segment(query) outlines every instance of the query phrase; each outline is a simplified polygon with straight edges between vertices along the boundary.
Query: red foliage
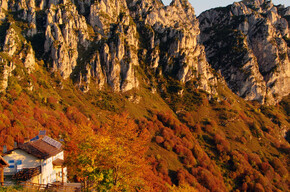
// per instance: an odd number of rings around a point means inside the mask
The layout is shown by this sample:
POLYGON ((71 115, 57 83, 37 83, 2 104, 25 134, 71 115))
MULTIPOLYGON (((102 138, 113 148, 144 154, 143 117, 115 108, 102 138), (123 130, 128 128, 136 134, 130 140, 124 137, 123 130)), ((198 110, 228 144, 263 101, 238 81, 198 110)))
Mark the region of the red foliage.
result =
POLYGON ((66 113, 67 118, 72 121, 76 123, 76 124, 83 125, 88 125, 89 123, 88 119, 81 113, 79 111, 76 107, 71 107, 71 106, 67 108, 66 113))
POLYGON ((243 183, 241 189, 243 191, 247 191, 248 187, 247 183, 243 183))
POLYGON ((211 124, 206 124, 204 128, 204 130, 208 133, 212 133, 213 132, 213 128, 211 124))
POLYGON ((221 104, 224 106, 228 107, 226 108, 231 108, 231 104, 226 100, 222 100, 221 104))
POLYGON ((51 96, 49 98, 48 96, 47 102, 50 104, 57 104, 58 102, 58 101, 55 97, 51 96))
POLYGON ((156 143, 160 144, 164 142, 164 138, 160 136, 156 136, 155 139, 156 143))
POLYGON ((204 168, 200 167, 199 167, 195 169, 192 169, 192 173, 197 179, 199 183, 207 188, 211 191, 215 192, 222 191, 226 191, 226 188, 223 182, 214 176, 211 172, 204 168))
POLYGON ((196 160, 193 155, 191 151, 187 148, 181 145, 176 145, 175 148, 176 153, 180 155, 183 159, 183 163, 188 167, 191 167, 196 165, 197 164, 196 160))
POLYGON ((201 127, 199 123, 198 123, 196 124, 195 124, 194 128, 194 132, 198 134, 200 134, 202 131, 201 127))
POLYGON ((217 146, 217 148, 220 153, 225 152, 229 152, 230 150, 230 144, 225 138, 218 134, 215 134, 215 135, 214 139, 217 146))
POLYGON ((253 153, 249 153, 248 155, 248 159, 250 160, 248 160, 250 164, 254 167, 255 166, 261 166, 259 165, 263 162, 262 161, 258 155, 253 153))
POLYGON ((256 183, 255 186, 254 191, 257 192, 265 192, 264 188, 260 183, 256 183))
MULTIPOLYGON (((188 127, 181 123, 173 116, 170 114, 157 113, 157 119, 154 115, 152 119, 153 125, 147 120, 143 120, 139 124, 143 127, 153 127, 148 129, 150 130, 152 136, 155 137, 155 141, 161 143, 164 138, 163 147, 168 150, 172 150, 177 153, 181 161, 185 167, 194 169, 194 167, 198 164, 210 173, 214 179, 220 182, 223 187, 224 185, 223 177, 217 167, 208 156, 201 147, 190 131, 188 127)), ((197 182, 194 176, 184 169, 180 169, 177 174, 179 184, 186 183, 194 186, 201 191, 209 191, 197 182)), ((166 172, 161 169, 157 170, 158 164, 152 164, 155 170, 154 173, 161 177, 164 181, 168 182, 166 175, 166 172)), ((197 129, 201 132, 201 128, 199 124, 196 124, 197 129)), ((214 121, 210 126, 217 126, 214 121)))
POLYGON ((283 176, 288 174, 288 171, 287 170, 282 163, 278 158, 274 158, 272 162, 273 163, 271 163, 274 168, 276 172, 278 172, 281 177, 283 177, 283 176))
POLYGON ((202 186, 193 175, 190 174, 187 170, 183 169, 179 169, 177 172, 177 175, 178 185, 190 184, 188 185, 194 186, 199 190, 197 191, 209 192, 209 190, 202 186))

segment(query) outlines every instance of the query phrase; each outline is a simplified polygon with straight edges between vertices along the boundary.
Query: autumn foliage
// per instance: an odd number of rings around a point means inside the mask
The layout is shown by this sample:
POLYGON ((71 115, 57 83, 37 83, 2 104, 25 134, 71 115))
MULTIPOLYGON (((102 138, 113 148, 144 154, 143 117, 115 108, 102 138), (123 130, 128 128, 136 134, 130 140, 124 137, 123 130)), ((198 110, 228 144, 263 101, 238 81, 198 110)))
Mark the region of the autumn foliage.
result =
MULTIPOLYGON (((0 98, 0 132, 1 150, 3 144, 7 145, 8 150, 12 149, 15 141, 23 142, 25 138, 32 138, 41 130, 47 130, 47 134, 56 139, 62 139, 65 149, 70 181, 88 181, 91 188, 100 191, 208 191, 286 191, 289 187, 289 169, 287 164, 289 148, 289 144, 277 139, 274 127, 264 122, 263 116, 248 105, 250 111, 237 111, 234 107, 234 102, 212 102, 214 112, 209 110, 210 117, 203 118, 198 112, 189 112, 185 111, 180 113, 149 111, 145 118, 132 118, 126 113, 114 113, 94 111, 86 105, 73 105, 83 98, 79 95, 70 103, 66 103, 59 95, 43 92, 44 87, 50 87, 44 80, 40 82, 38 95, 25 92, 18 89, 9 89, 5 96, 0 98), (256 150, 265 145, 270 152, 256 150), (103 112, 106 117, 104 121, 98 116, 103 112)), ((276 123, 282 117, 272 117, 276 123)), ((202 101, 206 105, 210 105, 210 103, 202 101)), ((74 97, 68 94, 68 98, 74 97)))
POLYGON ((72 135, 73 140, 68 140, 68 146, 72 146, 67 150, 71 150, 68 163, 73 169, 75 176, 82 180, 87 180, 93 183, 91 187, 100 190, 110 190, 114 191, 127 190, 131 191, 135 188, 150 189, 150 186, 146 182, 145 178, 147 173, 150 169, 146 160, 145 155, 149 141, 149 135, 147 130, 139 130, 136 124, 126 115, 115 115, 111 117, 111 122, 98 128, 97 130, 75 130, 72 135))

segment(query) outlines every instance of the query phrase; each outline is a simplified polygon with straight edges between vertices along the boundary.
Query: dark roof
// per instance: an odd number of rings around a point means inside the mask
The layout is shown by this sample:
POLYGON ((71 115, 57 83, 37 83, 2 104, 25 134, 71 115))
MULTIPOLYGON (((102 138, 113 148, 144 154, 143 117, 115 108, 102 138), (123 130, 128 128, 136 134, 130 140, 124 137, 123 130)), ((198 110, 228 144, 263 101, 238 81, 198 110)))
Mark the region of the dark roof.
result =
POLYGON ((41 172, 41 168, 42 167, 38 166, 34 168, 25 168, 21 170, 14 175, 13 174, 12 179, 20 180, 21 181, 25 181, 29 180, 33 177, 39 175, 41 172))
POLYGON ((2 156, 0 156, 0 165, 2 165, 2 167, 6 167, 10 165, 4 160, 2 156))
MULTIPOLYGON (((52 156, 54 156, 62 151, 63 151, 61 147, 58 148, 52 145, 51 145, 42 139, 38 140, 36 140, 28 142, 23 144, 19 144, 17 149, 20 149, 40 159, 46 159, 52 156)), ((5 154, 10 153, 11 153, 11 151, 10 151, 5 154)))

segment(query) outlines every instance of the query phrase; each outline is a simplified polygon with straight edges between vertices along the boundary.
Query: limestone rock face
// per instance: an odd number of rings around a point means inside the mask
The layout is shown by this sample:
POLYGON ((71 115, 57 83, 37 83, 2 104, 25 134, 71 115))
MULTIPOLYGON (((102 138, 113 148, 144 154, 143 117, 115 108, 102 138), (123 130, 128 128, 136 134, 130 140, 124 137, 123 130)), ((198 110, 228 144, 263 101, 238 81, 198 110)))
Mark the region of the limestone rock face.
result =
POLYGON ((194 11, 188 1, 175 0, 170 5, 165 7, 158 1, 132 1, 129 7, 136 20, 139 20, 139 30, 145 41, 142 48, 146 50, 146 60, 151 62, 149 64, 159 75, 170 76, 184 83, 194 79, 198 77, 200 83, 199 87, 209 92, 214 92, 210 87, 215 84, 216 79, 211 73, 209 65, 206 60, 204 48, 198 41, 198 36, 200 32, 198 20, 196 19, 194 11))
POLYGON ((4 12, 5 11, 9 10, 8 9, 8 4, 7 0, 0 0, 0 8, 1 6, 0 13, 0 21, 3 21, 4 20, 6 16, 4 12))
POLYGON ((86 20, 83 16, 79 15, 76 9, 76 6, 70 3, 65 4, 64 6, 51 4, 54 2, 51 2, 50 6, 47 10, 47 15, 45 37, 44 51, 49 55, 52 61, 52 68, 59 71, 64 78, 68 78, 71 74, 73 70, 77 65, 77 61, 79 52, 78 47, 82 47, 85 51, 87 49, 89 42, 89 37, 86 20))
POLYGON ((15 68, 14 63, 10 61, 5 58, 4 59, 2 55, 0 55, 0 72, 1 76, 0 81, 0 92, 6 91, 5 90, 8 86, 8 79, 11 74, 11 73, 15 68))
POLYGON ((96 82, 101 89, 104 85, 104 81, 112 87, 114 91, 126 91, 139 87, 139 82, 136 76, 135 66, 139 66, 137 52, 138 46, 137 31, 136 26, 131 17, 128 9, 126 1, 112 0, 96 2, 90 6, 90 12, 89 21, 95 32, 100 34, 100 39, 97 44, 101 49, 94 51, 96 52, 93 58, 90 62, 90 71, 86 78, 95 77, 97 81, 96 82))
POLYGON ((64 79, 71 77, 83 92, 87 92, 93 85, 102 90, 108 84, 115 92, 126 91, 139 87, 140 81, 137 72, 141 62, 154 71, 157 80, 160 76, 173 78, 183 83, 198 79, 197 87, 213 93, 212 85, 216 83, 216 78, 212 75, 210 66, 206 63, 204 48, 198 41, 199 29, 198 22, 193 9, 187 1, 174 0, 170 6, 165 7, 161 1, 157 0, 126 1, 122 0, 102 0, 98 1, 82 0, 71 1, 65 0, 1 0, 1 7, 14 13, 11 20, 11 15, 7 16, 1 9, 0 19, 7 22, 21 21, 20 37, 13 29, 7 31, 7 37, 3 45, 3 51, 11 57, 22 49, 22 61, 28 72, 33 71, 36 60, 34 51, 37 53, 38 60, 44 60, 52 71, 58 71, 64 79), (27 38, 33 42, 33 48, 29 44, 27 38), (19 48, 23 43, 25 48, 19 48))
POLYGON ((16 13, 16 17, 20 18, 25 21, 27 21, 28 28, 25 35, 30 36, 32 36, 36 34, 37 33, 36 24, 36 1, 34 0, 20 0, 16 1, 8 1, 9 3, 9 9, 16 13))
POLYGON ((141 80, 146 83, 162 92, 161 79, 173 79, 183 84, 192 81, 196 82, 195 87, 214 94, 217 81, 213 68, 220 72, 232 90, 240 96, 249 100, 256 100, 262 103, 274 104, 289 93, 289 46, 290 42, 289 27, 290 7, 274 6, 270 1, 258 0, 237 2, 225 8, 217 8, 205 12, 197 19, 193 8, 187 0, 173 0, 169 6, 164 6, 160 0, 101 0, 97 1, 85 0, 1 0, 0 18, 5 34, 0 42, 3 65, 7 75, 13 69, 6 66, 18 66, 10 64, 11 58, 15 58, 22 63, 28 74, 34 71, 36 61, 43 60, 52 71, 58 71, 64 79, 70 78, 85 92, 94 86, 98 89, 103 89, 107 85, 117 92, 128 91, 139 87, 141 80), (145 70, 144 74, 136 72, 141 70, 145 70), (142 76, 146 74, 149 78, 142 76))
POLYGON ((35 59, 35 55, 33 50, 32 47, 28 47, 25 54, 24 65, 26 69, 27 67, 28 73, 31 73, 35 68, 35 63, 36 63, 35 59))
POLYGON ((253 1, 244 1, 230 5, 228 7, 212 9, 201 14, 199 17, 201 33, 200 38, 206 49, 207 58, 209 62, 216 70, 220 70, 231 89, 240 96, 248 100, 256 100, 261 103, 274 104, 282 99, 282 97, 288 95, 290 91, 290 73, 289 48, 290 44, 289 37, 290 37, 289 30, 289 9, 282 6, 274 6, 270 1, 257 0, 253 1))
POLYGON ((8 84, 8 79, 11 74, 11 73, 16 67, 17 66, 13 63, 16 62, 22 61, 24 66, 27 70, 27 73, 31 73, 34 69, 36 64, 34 51, 30 44, 19 34, 17 33, 15 28, 14 28, 13 24, 10 24, 10 26, 6 31, 6 33, 3 46, 1 48, 2 52, 0 52, 0 72, 1 76, 0 83, 0 92, 4 91, 7 88, 8 84))
POLYGON ((115 91, 126 91, 139 87, 139 81, 137 77, 136 69, 140 64, 140 56, 137 52, 142 48, 146 53, 146 58, 151 62, 145 63, 155 69, 157 74, 161 73, 163 75, 169 74, 184 83, 195 78, 200 78, 200 83, 199 88, 209 91, 212 91, 209 84, 215 83, 216 80, 210 71, 210 68, 206 60, 203 46, 197 42, 199 31, 198 26, 198 22, 194 14, 194 10, 188 2, 184 1, 177 1, 166 7, 159 1, 135 1, 127 2, 123 0, 103 0, 95 2, 85 1, 79 1, 75 3, 64 3, 60 5, 56 2, 52 2, 48 4, 46 25, 44 50, 50 57, 52 61, 52 68, 61 72, 62 76, 65 78, 71 77, 76 78, 80 88, 84 91, 88 91, 91 84, 96 84, 97 88, 101 89, 107 84, 115 91), (140 39, 149 38, 144 46, 140 39), (145 27, 152 29, 152 31, 141 31, 145 27), (166 11, 170 15, 166 17, 166 11), (66 19, 64 15, 69 15, 66 19), (79 17, 82 21, 77 21, 79 17), (90 52, 90 56, 85 54, 90 52), (78 73, 77 74, 77 70, 82 70, 78 73))
POLYGON ((13 56, 19 46, 18 47, 18 43, 20 40, 14 28, 11 27, 7 30, 5 40, 3 48, 3 51, 7 53, 10 57, 13 56))

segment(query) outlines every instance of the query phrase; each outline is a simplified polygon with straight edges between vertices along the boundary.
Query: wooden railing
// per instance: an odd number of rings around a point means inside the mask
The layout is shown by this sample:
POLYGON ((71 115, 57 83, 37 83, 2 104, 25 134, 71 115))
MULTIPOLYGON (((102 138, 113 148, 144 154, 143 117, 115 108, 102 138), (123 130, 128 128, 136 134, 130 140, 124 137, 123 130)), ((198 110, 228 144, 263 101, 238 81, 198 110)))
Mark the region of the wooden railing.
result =
POLYGON ((42 191, 40 190, 49 191, 53 191, 62 192, 60 191, 67 192, 75 192, 82 191, 80 183, 64 183, 66 184, 58 183, 43 184, 39 184, 28 182, 21 182, 20 185, 21 185, 25 188, 27 188, 33 190, 42 191))
POLYGON ((20 182, 19 185, 24 186, 22 187, 26 188, 39 191, 41 190, 45 190, 47 187, 47 185, 45 184, 39 184, 28 182, 20 182))

